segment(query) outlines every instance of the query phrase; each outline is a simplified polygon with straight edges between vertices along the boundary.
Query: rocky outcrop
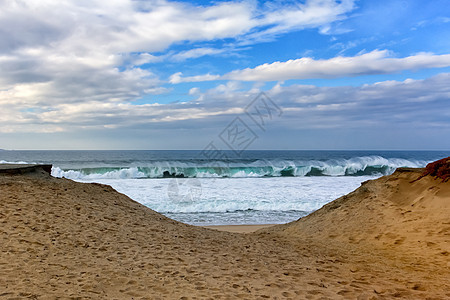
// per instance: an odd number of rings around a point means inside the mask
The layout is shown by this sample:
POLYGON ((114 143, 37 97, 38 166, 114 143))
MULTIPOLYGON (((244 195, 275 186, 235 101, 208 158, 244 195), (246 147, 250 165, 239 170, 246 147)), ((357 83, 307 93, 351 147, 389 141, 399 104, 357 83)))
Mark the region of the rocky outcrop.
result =
POLYGON ((49 174, 51 173, 52 165, 42 164, 43 165, 37 164, 0 164, 0 174, 17 175, 29 173, 33 173, 44 172, 49 174))
POLYGON ((434 176, 441 179, 445 182, 450 178, 450 157, 445 158, 428 164, 425 169, 423 176, 428 176, 426 175, 434 176))

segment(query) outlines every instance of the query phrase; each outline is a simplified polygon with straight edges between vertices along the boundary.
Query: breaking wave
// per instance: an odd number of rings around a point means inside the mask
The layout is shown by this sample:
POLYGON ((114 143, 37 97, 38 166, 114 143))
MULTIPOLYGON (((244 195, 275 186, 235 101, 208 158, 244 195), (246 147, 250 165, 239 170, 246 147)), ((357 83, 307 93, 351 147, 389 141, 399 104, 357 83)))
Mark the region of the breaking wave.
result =
MULTIPOLYGON (((30 164, 30 163, 28 162, 20 161, 10 161, 0 160, 0 164, 30 164)), ((36 164, 35 163, 31 163, 32 164, 36 164)))
POLYGON ((428 161, 402 159, 398 158, 384 158, 380 156, 364 156, 347 159, 335 159, 323 161, 313 160, 308 161, 262 160, 230 161, 207 161, 203 160, 191 161, 166 161, 156 162, 143 166, 82 168, 78 169, 62 169, 56 166, 52 171, 52 176, 80 180, 113 179, 163 178, 222 178, 279 177, 324 176, 354 176, 387 175, 393 173, 398 167, 424 167, 428 161))

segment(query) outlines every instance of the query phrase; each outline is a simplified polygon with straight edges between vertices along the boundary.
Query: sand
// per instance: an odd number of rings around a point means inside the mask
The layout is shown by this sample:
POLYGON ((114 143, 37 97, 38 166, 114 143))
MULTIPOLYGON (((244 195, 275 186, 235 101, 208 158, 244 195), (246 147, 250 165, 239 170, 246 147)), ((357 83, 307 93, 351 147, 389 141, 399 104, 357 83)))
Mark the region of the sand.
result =
POLYGON ((0 174, 0 299, 48 299, 63 298, 86 299, 385 299, 395 298, 416 299, 444 299, 450 297, 450 183, 429 175, 421 178, 422 170, 404 170, 364 184, 358 190, 327 205, 309 216, 292 223, 264 228, 252 233, 235 233, 191 226, 171 220, 135 202, 106 185, 77 183, 66 179, 53 178, 43 171, 14 175, 0 174))
POLYGON ((220 231, 232 232, 237 233, 252 233, 261 229, 268 228, 274 226, 274 224, 258 224, 256 225, 222 225, 202 226, 205 228, 214 229, 220 231))

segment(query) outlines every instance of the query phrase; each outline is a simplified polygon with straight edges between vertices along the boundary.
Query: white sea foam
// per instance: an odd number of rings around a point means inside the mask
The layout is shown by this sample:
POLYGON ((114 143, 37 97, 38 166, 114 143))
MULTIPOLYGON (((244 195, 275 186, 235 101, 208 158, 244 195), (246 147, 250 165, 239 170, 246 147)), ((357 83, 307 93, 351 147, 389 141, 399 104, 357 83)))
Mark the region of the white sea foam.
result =
POLYGON ((118 191, 127 195, 131 198, 157 211, 186 222, 205 225, 204 221, 198 222, 192 221, 192 213, 209 219, 208 224, 228 224, 236 222, 226 217, 232 218, 237 214, 245 214, 249 224, 265 223, 269 221, 261 218, 261 214, 270 213, 270 223, 282 223, 291 221, 315 210, 327 203, 357 188, 361 182, 375 177, 366 176, 352 177, 292 177, 260 178, 243 178, 197 179, 200 183, 201 192, 198 197, 186 197, 174 198, 169 196, 168 189, 177 181, 177 189, 176 193, 182 196, 190 193, 188 181, 193 179, 184 178, 180 179, 147 179, 143 180, 133 179, 109 179, 105 178, 92 180, 81 180, 85 182, 94 181, 110 185, 118 191), (274 219, 277 215, 279 219, 274 219), (214 221, 214 217, 219 219, 214 221), (187 216, 186 220, 182 219, 187 216))
POLYGON ((0 160, 0 164, 37 164, 32 162, 30 163, 31 162, 17 161, 13 161, 15 162, 10 161, 0 160))
POLYGON ((120 170, 109 171, 102 173, 95 173, 87 174, 82 171, 73 170, 69 170, 65 171, 58 167, 53 167, 52 170, 51 175, 55 177, 65 178, 77 180, 85 180, 108 179, 128 179, 145 178, 146 176, 144 173, 139 171, 136 167, 120 169, 120 170))
POLYGON ((427 163, 426 161, 410 160, 394 158, 387 159, 379 156, 368 156, 364 157, 357 157, 349 159, 333 159, 325 161, 319 161, 313 160, 309 161, 259 160, 247 163, 243 162, 232 162, 227 165, 225 161, 213 162, 190 162, 168 161, 154 162, 151 164, 145 164, 141 166, 125 167, 109 167, 89 168, 73 170, 63 170, 55 165, 52 175, 56 177, 64 177, 72 179, 120 179, 143 178, 183 177, 198 178, 217 178, 222 177, 245 178, 264 177, 301 176, 359 176, 381 174, 385 175, 390 174, 398 167, 424 167, 427 163))

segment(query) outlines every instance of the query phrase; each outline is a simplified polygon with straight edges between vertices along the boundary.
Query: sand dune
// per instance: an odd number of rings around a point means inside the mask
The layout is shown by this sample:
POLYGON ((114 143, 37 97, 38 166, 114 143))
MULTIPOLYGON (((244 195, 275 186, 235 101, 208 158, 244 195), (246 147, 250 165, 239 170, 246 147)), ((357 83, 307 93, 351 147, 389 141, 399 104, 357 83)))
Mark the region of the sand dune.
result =
POLYGON ((43 171, 19 175, 0 175, 0 299, 32 298, 127 299, 304 299, 340 298, 379 299, 399 297, 411 299, 442 299, 450 297, 450 210, 450 183, 430 174, 421 178, 423 170, 400 170, 394 174, 366 183, 356 191, 329 204, 307 217, 289 224, 267 228, 251 234, 231 233, 186 225, 169 219, 135 202, 105 185, 76 183, 70 180, 53 178, 43 171))
MULTIPOLYGON (((450 248, 450 183, 431 176, 422 177, 423 169, 399 169, 392 175, 366 182, 357 190, 332 202, 310 215, 295 222, 266 229, 267 233, 278 235, 300 242, 326 242, 328 249, 333 247, 347 251, 352 257, 351 261, 360 263, 354 271, 366 279, 375 276, 379 279, 385 278, 387 282, 379 289, 375 287, 376 292, 390 291, 393 296, 411 297, 410 289, 425 292, 416 296, 420 298, 428 297, 445 298, 450 297, 450 248), (387 287, 394 282, 398 283, 395 291, 387 287)), ((365 279, 364 283, 373 285, 374 281, 365 279)))

